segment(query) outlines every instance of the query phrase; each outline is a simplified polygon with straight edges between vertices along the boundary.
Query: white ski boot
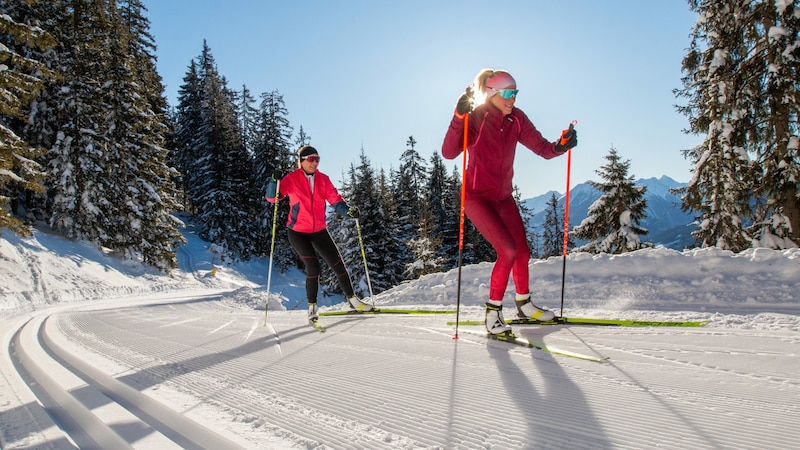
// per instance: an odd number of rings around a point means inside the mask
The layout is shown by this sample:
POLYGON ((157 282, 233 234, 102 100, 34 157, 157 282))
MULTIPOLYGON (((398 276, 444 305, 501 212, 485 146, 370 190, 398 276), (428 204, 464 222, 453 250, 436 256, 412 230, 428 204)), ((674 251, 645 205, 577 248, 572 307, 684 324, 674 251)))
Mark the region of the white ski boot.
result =
POLYGON ((318 307, 317 303, 309 303, 308 312, 308 320, 310 321, 314 321, 318 319, 319 317, 318 311, 318 307))
POLYGON ((363 312, 372 311, 373 309, 372 305, 370 305, 364 302, 357 297, 353 296, 348 299, 349 304, 351 308, 356 311, 363 312))
POLYGON ((487 331, 492 334, 497 335, 509 332, 512 330, 511 326, 507 324, 503 317, 502 310, 502 305, 496 305, 486 302, 486 308, 485 323, 487 331))
POLYGON ((555 316, 553 312, 538 307, 530 301, 530 294, 522 298, 518 298, 516 301, 518 316, 523 319, 540 321, 541 322, 545 322, 554 320, 555 316))

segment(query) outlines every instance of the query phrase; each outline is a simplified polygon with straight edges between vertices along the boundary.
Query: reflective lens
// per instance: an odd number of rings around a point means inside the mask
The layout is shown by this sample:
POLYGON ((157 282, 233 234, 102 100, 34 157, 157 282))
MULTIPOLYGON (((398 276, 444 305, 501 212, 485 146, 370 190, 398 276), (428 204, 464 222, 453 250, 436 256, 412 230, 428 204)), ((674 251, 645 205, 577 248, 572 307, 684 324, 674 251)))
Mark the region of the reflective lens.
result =
POLYGON ((516 96, 518 94, 519 90, 515 89, 495 89, 495 92, 503 98, 505 99, 509 99, 516 96))
POLYGON ((320 156, 318 155, 310 155, 302 158, 302 160, 314 163, 315 162, 319 162, 320 160, 320 156))

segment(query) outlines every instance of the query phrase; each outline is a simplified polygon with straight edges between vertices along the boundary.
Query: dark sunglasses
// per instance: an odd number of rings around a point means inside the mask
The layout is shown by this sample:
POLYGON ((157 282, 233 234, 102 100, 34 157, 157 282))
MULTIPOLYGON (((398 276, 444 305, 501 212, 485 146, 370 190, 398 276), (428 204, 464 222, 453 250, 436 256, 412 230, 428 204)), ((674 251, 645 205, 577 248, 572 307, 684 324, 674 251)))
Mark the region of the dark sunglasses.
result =
POLYGON ((310 156, 303 157, 302 156, 301 161, 306 161, 314 163, 315 162, 319 162, 320 160, 320 156, 318 155, 308 155, 310 156))

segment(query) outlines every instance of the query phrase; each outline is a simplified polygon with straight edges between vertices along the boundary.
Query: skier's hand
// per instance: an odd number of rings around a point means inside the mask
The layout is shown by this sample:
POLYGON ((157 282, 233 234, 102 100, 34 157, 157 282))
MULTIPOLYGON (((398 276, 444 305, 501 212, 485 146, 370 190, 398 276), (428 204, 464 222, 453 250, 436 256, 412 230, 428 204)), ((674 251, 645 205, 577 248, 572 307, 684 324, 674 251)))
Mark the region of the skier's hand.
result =
POLYGON ((276 180, 276 181, 280 180, 285 176, 284 172, 280 169, 275 169, 272 174, 272 179, 276 180))
POLYGON ((474 100, 473 95, 472 85, 468 85, 464 93, 460 96, 457 102, 456 109, 456 114, 460 116, 471 113, 473 109, 473 104, 474 100))
POLYGON ((352 206, 348 209, 347 213, 347 217, 348 216, 352 218, 357 219, 360 217, 360 211, 356 206, 352 206))
POLYGON ((577 132, 572 125, 566 130, 563 130, 561 136, 555 145, 556 151, 561 152, 565 152, 577 146, 578 143, 577 138, 577 132))

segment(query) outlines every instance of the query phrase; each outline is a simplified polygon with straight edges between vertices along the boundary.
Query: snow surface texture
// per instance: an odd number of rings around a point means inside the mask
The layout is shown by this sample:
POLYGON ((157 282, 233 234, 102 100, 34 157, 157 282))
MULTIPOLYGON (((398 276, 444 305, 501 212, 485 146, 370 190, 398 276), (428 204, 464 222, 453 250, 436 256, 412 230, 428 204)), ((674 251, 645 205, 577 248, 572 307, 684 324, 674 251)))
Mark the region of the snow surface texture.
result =
MULTIPOLYGON (((484 339, 481 326, 460 325, 459 339, 453 339, 455 315, 326 316, 327 333, 319 333, 305 321, 302 273, 272 274, 269 310, 265 316, 267 261, 218 268, 204 243, 188 232, 189 243, 179 251, 180 269, 170 277, 41 232, 26 240, 5 232, 0 240, 0 334, 3 338, 0 360, 0 447, 5 448, 74 448, 82 437, 68 437, 56 411, 44 408, 18 371, 21 353, 59 386, 78 429, 98 422, 115 439, 137 448, 201 447, 374 449, 573 448, 800 448, 800 300, 800 250, 752 250, 739 254, 713 249, 680 252, 659 247, 618 256, 575 254, 567 257, 564 316, 653 320, 708 320, 704 328, 536 326, 514 328, 519 335, 563 349, 610 358, 604 363, 585 361, 484 339), (199 435, 208 436, 200 444, 190 440, 199 435)), ((455 310, 457 270, 405 283, 370 300, 380 307, 455 310)), ((492 264, 486 263, 462 268, 460 320, 481 320, 492 264)), ((530 263, 534 302, 560 312, 562 257, 530 263)), ((323 312, 344 309, 341 297, 320 298, 323 312)), ((508 286, 505 317, 513 317, 513 287, 508 286)))

